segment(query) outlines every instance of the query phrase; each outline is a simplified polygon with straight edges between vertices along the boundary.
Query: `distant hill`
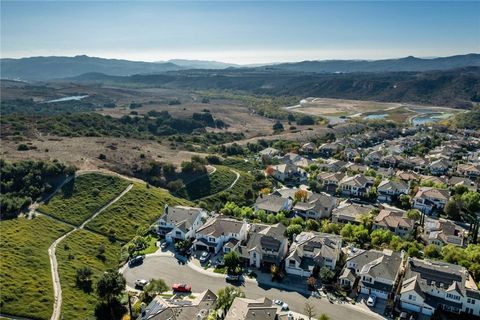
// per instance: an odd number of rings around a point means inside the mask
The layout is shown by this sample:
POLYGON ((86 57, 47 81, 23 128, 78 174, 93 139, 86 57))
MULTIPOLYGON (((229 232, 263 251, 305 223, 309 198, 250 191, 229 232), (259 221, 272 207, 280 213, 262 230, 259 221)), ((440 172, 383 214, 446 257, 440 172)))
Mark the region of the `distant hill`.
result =
POLYGON ((187 69, 223 69, 233 67, 241 67, 241 65, 221 62, 215 61, 195 60, 177 59, 171 59, 171 60, 166 61, 187 69))
POLYGON ((182 69, 183 68, 170 62, 161 63, 141 62, 124 60, 99 58, 82 55, 73 57, 59 57, 55 56, 49 57, 36 57, 16 59, 0 59, 1 71, 1 78, 6 79, 37 80, 45 80, 72 77, 91 72, 97 72, 112 75, 124 76, 136 74, 150 74, 182 69))
POLYGON ((117 77, 100 74, 89 74, 74 78, 68 79, 68 81, 107 83, 125 85, 130 84, 143 85, 149 87, 159 86, 182 89, 205 90, 237 90, 255 94, 263 94, 279 96, 320 97, 392 102, 417 103, 450 106, 461 108, 470 108, 473 102, 480 102, 480 67, 470 67, 441 71, 409 72, 357 73, 327 74, 284 71, 277 69, 256 69, 246 68, 217 70, 213 71, 205 70, 184 70, 156 75, 137 75, 126 77, 117 77))
POLYGON ((272 67, 284 70, 303 72, 330 73, 372 72, 396 72, 419 71, 424 71, 443 70, 473 66, 480 66, 480 54, 472 54, 460 55, 447 57, 433 58, 428 59, 424 58, 418 58, 410 56, 405 58, 369 61, 365 60, 336 60, 314 61, 306 61, 295 63, 285 63, 277 64, 272 67))

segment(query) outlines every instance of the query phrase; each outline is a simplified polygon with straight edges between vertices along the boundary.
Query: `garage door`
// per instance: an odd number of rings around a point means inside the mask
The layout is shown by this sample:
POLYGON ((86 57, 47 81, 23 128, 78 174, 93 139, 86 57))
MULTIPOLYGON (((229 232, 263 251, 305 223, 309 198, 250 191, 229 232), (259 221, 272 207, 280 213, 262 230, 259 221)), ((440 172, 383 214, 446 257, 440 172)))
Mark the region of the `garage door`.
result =
POLYGON ((196 244, 195 248, 196 248, 197 251, 208 251, 208 250, 207 246, 203 245, 196 244))

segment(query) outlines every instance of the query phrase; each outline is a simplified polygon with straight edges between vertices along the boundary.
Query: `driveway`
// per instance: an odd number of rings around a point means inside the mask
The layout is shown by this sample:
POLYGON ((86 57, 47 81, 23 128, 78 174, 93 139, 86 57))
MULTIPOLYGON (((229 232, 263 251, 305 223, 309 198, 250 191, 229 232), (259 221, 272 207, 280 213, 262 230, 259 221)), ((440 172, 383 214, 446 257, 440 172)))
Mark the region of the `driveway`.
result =
MULTIPOLYGON (((163 279, 170 286, 174 283, 183 282, 191 284, 193 292, 200 292, 209 289, 215 292, 229 284, 225 280, 223 275, 213 274, 198 270, 198 267, 191 267, 190 263, 184 264, 180 263, 173 257, 167 254, 159 255, 148 255, 144 260, 143 264, 132 268, 127 266, 123 271, 128 286, 133 288, 136 279, 163 279)), ((271 299, 279 299, 288 303, 292 311, 303 313, 305 304, 308 301, 315 306, 315 311, 317 315, 324 313, 334 320, 353 319, 364 320, 377 318, 382 319, 382 317, 362 308, 351 305, 329 303, 327 299, 320 299, 308 297, 297 292, 286 289, 278 289, 259 284, 253 281, 246 281, 240 286, 248 298, 256 299, 265 296, 271 299)))

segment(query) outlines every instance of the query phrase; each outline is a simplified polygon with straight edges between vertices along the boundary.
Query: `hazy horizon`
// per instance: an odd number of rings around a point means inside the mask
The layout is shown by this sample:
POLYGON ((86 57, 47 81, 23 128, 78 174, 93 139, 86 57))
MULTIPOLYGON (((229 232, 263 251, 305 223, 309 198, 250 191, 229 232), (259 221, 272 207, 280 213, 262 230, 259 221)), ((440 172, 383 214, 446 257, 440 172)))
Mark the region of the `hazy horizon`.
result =
POLYGON ((174 59, 205 60, 239 64, 255 64, 312 60, 372 60, 398 58, 409 56, 423 57, 446 56, 480 52, 480 21, 477 14, 480 10, 480 2, 432 2, 428 1, 416 2, 395 1, 377 2, 243 2, 145 2, 141 1, 99 2, 1 1, 1 58, 16 58, 38 56, 68 56, 85 55, 97 57, 156 62, 174 59))

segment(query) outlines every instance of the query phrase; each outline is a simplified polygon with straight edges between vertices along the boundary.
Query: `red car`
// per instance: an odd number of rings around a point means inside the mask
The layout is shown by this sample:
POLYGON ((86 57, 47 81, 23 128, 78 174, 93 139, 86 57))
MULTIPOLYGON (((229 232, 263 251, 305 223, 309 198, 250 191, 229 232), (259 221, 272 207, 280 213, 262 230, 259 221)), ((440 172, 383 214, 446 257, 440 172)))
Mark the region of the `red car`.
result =
POLYGON ((178 292, 191 292, 191 285, 187 284, 173 284, 172 286, 172 290, 178 292))

